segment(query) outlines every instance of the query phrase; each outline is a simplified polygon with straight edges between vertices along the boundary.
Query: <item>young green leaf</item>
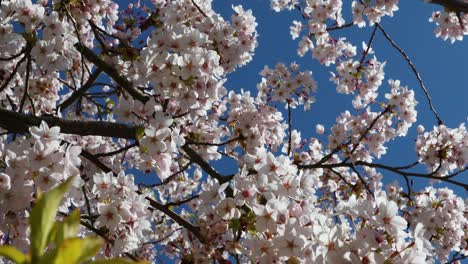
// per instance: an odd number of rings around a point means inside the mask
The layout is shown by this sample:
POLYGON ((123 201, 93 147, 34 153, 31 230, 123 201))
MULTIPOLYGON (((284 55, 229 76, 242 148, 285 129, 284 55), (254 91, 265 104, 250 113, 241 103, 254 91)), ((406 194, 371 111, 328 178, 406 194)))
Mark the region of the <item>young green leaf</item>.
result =
POLYGON ((31 253, 33 262, 37 261, 48 243, 49 234, 54 224, 57 209, 64 195, 68 190, 74 178, 70 177, 63 183, 43 195, 43 197, 38 200, 31 213, 30 219, 31 235, 31 253))
POLYGON ((98 260, 90 262, 87 262, 87 264, 149 264, 149 262, 143 261, 136 262, 124 259, 108 259, 104 260, 98 260))
POLYGON ((145 128, 141 126, 137 126, 139 127, 136 127, 135 132, 136 135, 135 136, 137 140, 138 140, 142 139, 145 134, 145 128))
POLYGON ((83 239, 79 238, 72 238, 64 240, 58 248, 57 253, 53 262, 55 264, 61 264, 65 263, 76 264, 81 263, 89 259, 95 255, 103 245, 103 239, 91 237, 87 237, 83 239))
POLYGON ((72 214, 67 217, 61 222, 55 223, 49 235, 50 237, 47 241, 52 241, 57 245, 61 245, 62 241, 68 238, 76 237, 80 227, 80 213, 79 209, 75 209, 72 214))
POLYGON ((0 247, 0 256, 5 257, 5 258, 10 260, 17 264, 26 263, 27 263, 27 257, 20 251, 14 247, 9 245, 5 245, 0 247))

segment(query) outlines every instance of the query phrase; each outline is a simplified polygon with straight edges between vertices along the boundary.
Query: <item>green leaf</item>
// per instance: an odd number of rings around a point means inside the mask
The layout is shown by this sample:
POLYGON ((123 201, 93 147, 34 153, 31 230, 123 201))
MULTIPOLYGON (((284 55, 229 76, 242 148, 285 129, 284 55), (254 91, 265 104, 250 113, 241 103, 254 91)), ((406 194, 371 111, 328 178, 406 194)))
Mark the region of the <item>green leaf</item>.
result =
POLYGON ((194 84, 195 82, 195 80, 193 76, 191 76, 185 80, 182 80, 182 81, 185 85, 190 86, 194 84))
POLYGON ((77 238, 72 238, 64 240, 59 246, 53 264, 61 264, 66 263, 75 264, 80 263, 89 259, 95 255, 99 251, 103 244, 103 240, 99 238, 87 237, 83 239, 77 238))
POLYGON ((80 227, 80 213, 79 209, 75 209, 72 214, 65 218, 63 222, 57 223, 54 225, 49 235, 51 237, 47 240, 49 241, 53 241, 56 245, 61 245, 62 241, 69 238, 76 237, 80 227))
POLYGON ((87 237, 83 239, 82 238, 83 244, 84 243, 82 247, 82 252, 80 256, 80 262, 87 260, 96 255, 104 244, 104 240, 102 238, 96 237, 87 237))
POLYGON ((73 177, 69 177, 66 181, 55 188, 49 191, 41 197, 38 197, 38 200, 31 213, 30 219, 31 233, 31 246, 32 262, 35 262, 43 252, 48 242, 49 234, 55 222, 56 212, 59 205, 64 195, 67 191, 72 182, 73 177))
POLYGON ((286 264, 298 264, 300 263, 296 257, 290 257, 286 262, 286 264))
POLYGON ((142 126, 138 126, 137 128, 136 126, 135 132, 135 136, 137 140, 140 140, 145 134, 145 128, 142 126))
POLYGON ((235 232, 239 230, 240 230, 241 226, 240 220, 238 219, 231 219, 230 223, 229 224, 229 228, 230 228, 235 232))
POLYGON ((114 259, 98 260, 90 262, 87 263, 91 264, 149 264, 149 262, 144 261, 140 261, 136 262, 124 259, 118 258, 120 259, 114 259))
POLYGON ((0 256, 2 256, 18 264, 27 262, 27 257, 20 251, 14 247, 9 245, 5 245, 0 247, 0 256))
POLYGON ((116 103, 112 100, 108 98, 106 100, 106 107, 109 109, 106 109, 106 113, 112 113, 112 109, 114 108, 115 104, 116 103))

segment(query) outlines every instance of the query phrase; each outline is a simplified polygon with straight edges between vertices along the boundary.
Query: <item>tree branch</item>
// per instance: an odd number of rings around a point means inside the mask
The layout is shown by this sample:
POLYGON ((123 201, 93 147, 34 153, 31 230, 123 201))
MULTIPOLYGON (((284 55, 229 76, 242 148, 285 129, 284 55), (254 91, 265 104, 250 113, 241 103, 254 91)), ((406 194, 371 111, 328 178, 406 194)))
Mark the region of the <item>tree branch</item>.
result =
POLYGON ((189 146, 185 144, 182 148, 194 163, 196 163, 209 175, 217 180, 221 184, 222 184, 229 181, 233 178, 233 175, 225 176, 223 176, 216 171, 195 151, 189 146))
POLYGON ((461 12, 468 13, 468 2, 467 2, 463 0, 425 0, 425 2, 435 4, 440 5, 450 10, 452 10, 455 12, 461 12))
POLYGON ((58 109, 64 110, 67 108, 75 101, 86 93, 93 85, 93 84, 102 72, 102 70, 98 68, 89 77, 85 84, 83 84, 81 88, 77 90, 69 97, 56 108, 58 109))
POLYGON ((108 75, 119 85, 126 91, 134 98, 142 103, 146 103, 150 98, 149 96, 134 88, 131 82, 119 74, 117 70, 110 65, 105 62, 101 59, 88 48, 80 43, 76 43, 74 46, 84 57, 95 65, 99 69, 100 69, 108 75))
POLYGON ((136 139, 136 135, 138 126, 126 124, 122 124, 102 121, 88 121, 68 120, 51 116, 34 116, 15 112, 0 108, 0 127, 10 132, 24 133, 28 131, 29 127, 34 126, 40 126, 41 121, 45 121, 50 127, 55 126, 59 126, 62 133, 71 134, 75 134, 83 136, 90 135, 119 138, 136 139))
POLYGON ((346 167, 351 168, 355 166, 363 166, 373 168, 377 168, 386 170, 400 175, 404 177, 416 177, 442 181, 450 183, 461 187, 468 191, 468 184, 464 184, 464 183, 449 179, 451 177, 435 176, 434 174, 437 170, 433 172, 425 174, 424 173, 408 172, 397 168, 399 167, 392 167, 387 165, 375 163, 371 163, 363 161, 357 161, 353 163, 348 163, 344 162, 332 164, 318 164, 302 165, 298 165, 299 170, 300 169, 327 168, 331 168, 346 167))

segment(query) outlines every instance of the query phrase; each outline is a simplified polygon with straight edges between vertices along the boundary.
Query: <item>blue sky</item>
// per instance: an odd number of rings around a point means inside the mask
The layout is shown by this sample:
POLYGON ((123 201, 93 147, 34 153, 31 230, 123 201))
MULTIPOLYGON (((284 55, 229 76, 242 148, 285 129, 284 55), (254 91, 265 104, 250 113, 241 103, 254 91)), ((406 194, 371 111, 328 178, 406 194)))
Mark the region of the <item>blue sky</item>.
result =
MULTIPOLYGON (((428 4, 418 0, 400 1, 399 9, 393 18, 384 17, 381 24, 392 38, 409 56, 417 68, 429 91, 436 109, 446 125, 453 128, 466 121, 468 116, 468 40, 452 43, 434 37, 433 31, 436 25, 428 21, 433 11, 441 10, 439 6, 428 4)), ((213 0, 213 9, 221 14, 225 19, 229 19, 232 13, 231 5, 242 4, 245 9, 251 9, 258 22, 259 45, 251 62, 228 76, 227 88, 237 91, 241 89, 256 91, 256 85, 261 79, 258 73, 266 65, 272 67, 278 62, 288 63, 295 61, 299 63, 302 70, 311 70, 318 83, 317 101, 306 114, 297 109, 293 118, 293 127, 301 131, 304 139, 314 135, 315 124, 322 123, 328 129, 332 126, 337 116, 347 108, 352 112, 351 104, 352 96, 337 94, 333 83, 329 82, 330 72, 334 70, 334 64, 328 68, 321 65, 312 58, 310 52, 301 58, 295 53, 299 40, 291 40, 289 29, 293 20, 304 21, 297 10, 276 13, 269 8, 269 0, 213 0)), ((373 46, 378 61, 386 61, 384 82, 380 89, 381 95, 389 91, 386 79, 400 79, 402 83, 415 91, 418 102, 418 124, 423 124, 427 131, 437 124, 433 115, 429 110, 427 102, 417 80, 404 59, 389 43, 378 30, 373 46)), ((382 161, 392 164, 408 164, 416 160, 414 141, 416 137, 416 126, 412 126, 407 138, 391 141, 388 145, 388 153, 382 161)), ((345 37, 360 49, 362 40, 367 42, 372 32, 372 27, 361 28, 354 27, 331 33, 333 37, 345 37)), ((344 15, 347 23, 351 21, 349 7, 352 1, 344 1, 344 15)), ((401 178, 395 175, 386 175, 385 183, 401 178)), ((416 189, 423 186, 424 181, 416 180, 416 189)), ((458 188, 457 193, 467 196, 465 192, 458 188)))

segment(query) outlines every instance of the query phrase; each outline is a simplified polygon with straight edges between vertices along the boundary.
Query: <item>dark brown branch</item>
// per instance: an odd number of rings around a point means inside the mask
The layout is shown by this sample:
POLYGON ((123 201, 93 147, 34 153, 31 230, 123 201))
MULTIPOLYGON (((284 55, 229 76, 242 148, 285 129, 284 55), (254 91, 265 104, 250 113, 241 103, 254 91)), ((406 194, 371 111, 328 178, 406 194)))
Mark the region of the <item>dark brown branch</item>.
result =
POLYGON ((194 0, 191 0, 192 3, 197 9, 204 17, 208 17, 202 9, 196 4, 194 0))
POLYGON ((454 257, 449 261, 444 264, 460 263, 460 261, 465 259, 468 258, 468 255, 463 255, 459 257, 454 257))
POLYGON ((331 171, 336 175, 344 182, 354 190, 357 190, 357 186, 355 183, 354 185, 347 181, 343 176, 343 175, 332 168, 329 168, 330 172, 331 171))
MULTIPOLYGON (((98 229, 93 226, 85 221, 81 220, 80 222, 82 226, 86 227, 97 235, 103 238, 107 243, 114 244, 114 240, 111 239, 107 237, 105 233, 98 229)), ((136 262, 138 262, 138 259, 130 253, 126 252, 124 255, 136 262)))
POLYGON ((415 166, 419 164, 419 161, 417 161, 411 164, 402 166, 394 167, 396 169, 408 169, 415 166))
MULTIPOLYGON (((352 22, 339 26, 328 27, 327 26, 326 31, 333 31, 342 29, 350 27, 354 25, 354 23, 352 22)), ((308 37, 310 38, 316 34, 309 34, 308 37)))
MULTIPOLYGON (((25 78, 25 82, 23 95, 20 103, 19 112, 22 112, 26 98, 28 97, 30 98, 29 93, 28 95, 29 85, 29 80, 31 72, 31 56, 29 52, 24 56, 27 56, 26 73, 25 78)), ((31 99, 31 106, 33 110, 34 108, 34 105, 31 99)), ((35 110, 33 112, 33 114, 35 114, 35 110)))
POLYGON ((99 69, 100 69, 108 75, 119 85, 126 91, 134 98, 142 103, 146 103, 150 98, 149 96, 134 88, 132 83, 118 73, 116 69, 102 60, 88 48, 80 43, 76 43, 74 46, 84 57, 95 65, 99 69))
POLYGON ((178 228, 172 231, 168 234, 162 238, 159 239, 154 241, 150 241, 142 243, 142 245, 152 244, 155 245, 153 244, 158 244, 164 241, 174 234, 174 233, 179 231, 183 228, 178 228))
POLYGON ((64 110, 70 106, 74 102, 79 98, 85 94, 92 86, 93 84, 102 72, 102 70, 98 68, 98 69, 91 74, 86 82, 86 83, 83 84, 81 88, 77 90, 69 97, 57 107, 57 109, 64 110))
POLYGON ((152 12, 147 19, 143 21, 140 25, 140 30, 143 31, 144 31, 153 25, 155 25, 157 21, 157 19, 159 15, 159 9, 155 11, 157 12, 152 12))
POLYGON ((0 127, 10 132, 24 133, 28 131, 29 127, 34 126, 40 126, 41 121, 45 121, 50 127, 55 126, 59 126, 62 133, 71 134, 75 134, 83 136, 90 135, 119 138, 136 139, 136 132, 139 126, 100 121, 86 121, 68 120, 51 116, 40 116, 40 117, 18 113, 0 108, 0 127))
POLYGON ((233 175, 225 176, 223 176, 216 171, 195 151, 189 146, 185 144, 182 148, 190 158, 190 160, 197 164, 209 175, 217 180, 221 184, 222 184, 229 181, 233 178, 233 175))
POLYGON ((468 2, 467 2, 463 0, 427 0, 426 2, 434 4, 440 5, 449 10, 455 12, 459 12, 468 13, 468 2))
POLYGON ((86 150, 84 149, 83 148, 80 154, 80 155, 92 163, 101 170, 106 173, 112 172, 113 175, 116 176, 119 174, 115 172, 102 162, 94 155, 86 150))

